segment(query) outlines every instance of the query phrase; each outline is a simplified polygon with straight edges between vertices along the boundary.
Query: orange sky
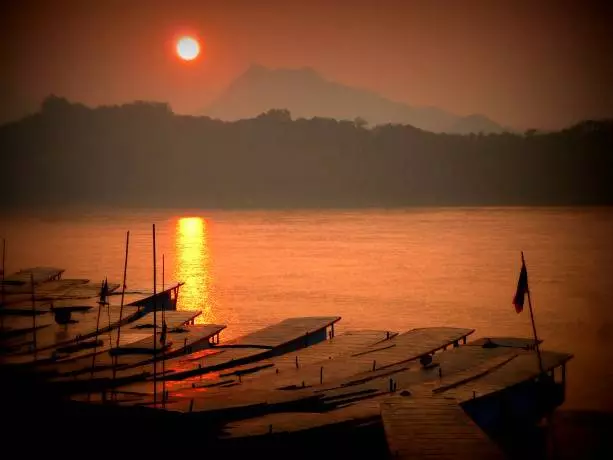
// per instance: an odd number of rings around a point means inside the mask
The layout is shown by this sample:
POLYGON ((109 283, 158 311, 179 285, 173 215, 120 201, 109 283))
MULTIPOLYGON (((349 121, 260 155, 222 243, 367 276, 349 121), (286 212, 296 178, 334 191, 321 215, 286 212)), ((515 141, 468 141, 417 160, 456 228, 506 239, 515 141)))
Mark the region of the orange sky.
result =
POLYGON ((557 128, 585 118, 613 117, 613 43, 606 28, 613 22, 613 8, 604 2, 412 0, 398 1, 285 1, 181 0, 119 1, 20 0, 0 7, 0 98, 0 123, 36 109, 44 96, 53 93, 91 105, 120 103, 138 99, 168 101, 177 113, 198 113, 252 62, 272 67, 312 67, 331 80, 376 91, 387 98, 415 105, 432 105, 459 114, 483 113, 502 124, 517 127, 557 128), (203 58, 188 63, 177 60, 172 48, 175 37, 182 32, 193 32, 203 39, 203 58))

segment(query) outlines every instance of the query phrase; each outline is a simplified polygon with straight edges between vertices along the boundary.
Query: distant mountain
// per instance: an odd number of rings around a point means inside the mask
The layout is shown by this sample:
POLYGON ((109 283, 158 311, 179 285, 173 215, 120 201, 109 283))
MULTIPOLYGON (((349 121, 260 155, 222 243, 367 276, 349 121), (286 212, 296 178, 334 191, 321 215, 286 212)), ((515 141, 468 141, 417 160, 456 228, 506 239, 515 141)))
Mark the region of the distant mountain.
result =
POLYGON ((293 69, 269 69, 255 64, 236 79, 227 89, 204 113, 211 117, 230 121, 247 118, 252 118, 271 109, 288 109, 295 118, 325 117, 330 118, 352 120, 359 117, 367 121, 371 126, 385 124, 408 124, 427 131, 465 134, 473 132, 498 133, 505 131, 503 127, 482 115, 458 116, 434 107, 415 107, 392 101, 370 91, 351 87, 327 80, 311 68, 293 69))

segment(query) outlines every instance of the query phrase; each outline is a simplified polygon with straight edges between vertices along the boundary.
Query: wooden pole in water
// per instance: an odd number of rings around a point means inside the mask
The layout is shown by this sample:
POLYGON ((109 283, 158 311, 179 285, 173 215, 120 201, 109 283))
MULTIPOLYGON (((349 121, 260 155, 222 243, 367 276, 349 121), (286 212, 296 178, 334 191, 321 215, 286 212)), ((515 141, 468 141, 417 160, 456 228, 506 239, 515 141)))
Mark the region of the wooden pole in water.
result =
POLYGON ((3 237, 2 265, 0 275, 1 275, 1 279, 2 283, 1 288, 1 305, 4 306, 5 298, 5 287, 4 283, 5 279, 5 270, 6 248, 6 241, 3 237))
MULTIPOLYGON (((531 299, 529 284, 528 283, 526 290, 527 295, 531 320, 535 343, 535 347, 538 359, 539 365, 539 369, 542 374, 543 370, 543 367, 538 338, 534 319, 533 310, 531 299)), ((522 264, 525 265, 525 261, 523 251, 521 252, 522 260, 522 264)), ((527 273, 527 268, 526 271, 527 273)))
MULTIPOLYGON (((5 283, 4 285, 5 277, 5 270, 6 248, 6 241, 4 237, 3 239, 2 262, 1 270, 0 274, 1 278, 1 284, 0 288, 1 290, 1 294, 0 305, 4 307, 5 299, 5 283)), ((4 328, 4 315, 0 315, 0 326, 4 328)))
MULTIPOLYGON (((124 266, 122 288, 118 326, 116 344, 116 348, 118 348, 120 344, 121 325, 124 303, 126 286, 127 272, 128 257, 129 249, 129 239, 130 233, 128 230, 126 233, 126 242, 125 249, 124 266)), ((116 369, 118 358, 116 354, 113 358, 113 382, 116 378, 116 369)))
MULTIPOLYGON (((94 347, 94 352, 92 356, 92 362, 90 374, 90 380, 93 379, 94 369, 95 369, 96 353, 97 346, 99 333, 99 327, 100 319, 102 308, 106 301, 106 291, 105 286, 107 283, 106 279, 102 282, 101 293, 100 298, 98 302, 99 306, 97 318, 95 338, 94 347)), ((90 391, 88 391, 88 401, 90 396, 90 391)))
MULTIPOLYGON (((163 253, 162 255, 162 292, 164 292, 165 287, 164 283, 165 277, 165 258, 163 253)), ((166 394, 165 379, 162 379, 162 386, 163 393, 162 404, 165 408, 166 394)), ((162 312, 162 320, 163 324, 162 333, 165 333, 166 329, 165 316, 165 308, 163 305, 162 312)), ((165 374, 165 356, 163 356, 162 363, 162 367, 163 377, 165 374)), ((165 338, 164 345, 164 350, 166 350, 165 344, 167 339, 165 334, 164 340, 165 338)), ((165 351, 162 352, 165 353, 165 351)))
POLYGON ((124 261, 124 265, 123 278, 121 298, 120 309, 119 322, 117 338, 116 343, 116 347, 119 347, 120 342, 121 324, 125 295, 126 286, 127 270, 128 259, 129 245, 129 240, 130 232, 127 230, 126 237, 125 256, 124 261))
POLYGON ((157 400, 157 298, 156 300, 157 295, 156 282, 157 282, 156 267, 156 236, 155 223, 152 226, 153 250, 153 296, 154 332, 153 336, 154 358, 153 366, 154 368, 154 377, 153 375, 154 391, 153 393, 154 397, 154 407, 156 406, 157 400))
POLYGON ((33 333, 34 355, 36 360, 37 350, 37 342, 36 323, 36 319, 35 296, 35 289, 33 273, 31 271, 30 275, 31 287, 32 315, 32 319, 33 325, 32 323, 33 333))

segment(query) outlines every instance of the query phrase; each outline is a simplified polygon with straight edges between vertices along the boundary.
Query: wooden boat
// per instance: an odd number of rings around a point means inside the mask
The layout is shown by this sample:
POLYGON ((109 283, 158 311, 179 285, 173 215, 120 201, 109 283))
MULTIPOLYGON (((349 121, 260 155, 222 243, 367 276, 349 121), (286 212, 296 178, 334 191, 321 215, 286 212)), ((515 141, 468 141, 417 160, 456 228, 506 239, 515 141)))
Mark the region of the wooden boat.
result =
MULTIPOLYGON (((290 318, 224 344, 217 344, 211 348, 205 348, 188 355, 168 359, 164 361, 164 369, 157 369, 156 378, 162 380, 182 380, 186 378, 250 363, 306 347, 324 340, 329 336, 334 336, 333 326, 341 317, 305 317, 303 318, 290 318)), ((85 386, 89 388, 103 389, 154 378, 154 368, 153 363, 114 370, 108 368, 97 371, 92 378, 85 373, 54 379, 54 383, 59 385, 63 384, 72 392, 78 391, 85 386)))
MULTIPOLYGON (((84 349, 91 349, 105 346, 103 337, 119 327, 141 318, 154 308, 176 309, 179 289, 182 283, 176 283, 154 295, 146 291, 132 291, 124 296, 124 306, 114 305, 100 305, 99 300, 90 288, 90 297, 69 298, 65 292, 61 293, 56 292, 56 298, 51 298, 47 292, 42 300, 36 300, 34 306, 15 303, 9 307, 11 312, 19 312, 2 315, 4 326, 10 330, 16 329, 25 332, 5 337, 2 343, 4 348, 10 350, 13 354, 0 356, 0 364, 37 362, 62 359, 67 356, 66 349, 70 352, 78 351, 71 345, 84 349), (58 322, 58 311, 64 312, 63 316, 58 322)), ((115 296, 109 296, 109 300, 116 300, 115 296)), ((81 293, 85 294, 81 285, 81 293)), ((110 289, 117 288, 111 285, 110 289)))
POLYGON ((193 320, 200 314, 199 310, 190 312, 167 312, 165 320, 168 329, 166 340, 161 340, 161 315, 158 315, 158 329, 156 345, 153 344, 152 317, 151 313, 123 327, 120 334, 121 344, 117 347, 117 331, 104 340, 103 346, 98 348, 96 360, 91 360, 93 353, 77 355, 73 355, 55 362, 44 370, 48 373, 74 379, 78 374, 96 372, 106 369, 123 369, 127 367, 142 365, 152 360, 154 353, 159 353, 159 360, 185 353, 189 348, 196 349, 202 347, 208 347, 211 339, 214 340, 226 326, 220 325, 194 325, 193 320))
MULTIPOLYGON (((275 401, 280 410, 269 407, 263 415, 253 416, 255 411, 245 412, 248 416, 227 423, 221 436, 220 449, 233 455, 253 449, 267 448, 278 442, 294 446, 316 440, 320 442, 332 438, 337 442, 348 441, 367 426, 371 432, 379 432, 385 423, 401 423, 405 428, 400 430, 385 426, 388 445, 401 453, 415 455, 416 449, 433 448, 428 442, 434 439, 444 440, 461 432, 466 439, 473 438, 465 446, 491 453, 485 458, 501 458, 499 446, 492 443, 490 436, 498 442, 497 433, 512 426, 533 426, 534 422, 553 410, 563 402, 565 385, 565 365, 572 355, 547 351, 541 352, 543 367, 541 372, 535 351, 524 349, 532 340, 512 339, 518 347, 511 346, 506 338, 499 341, 505 345, 484 348, 482 340, 451 350, 438 353, 433 361, 434 366, 424 366, 416 362, 414 367, 387 376, 379 375, 359 384, 357 377, 342 385, 297 390, 307 402, 307 393, 319 393, 321 398, 317 403, 311 399, 307 406, 291 412, 283 409, 281 400, 275 401), (385 421, 386 406, 397 404, 398 398, 410 400, 411 412, 401 420, 385 421), (442 376, 437 371, 444 368, 442 376)), ((443 456, 446 447, 434 448, 443 456)), ((281 452, 281 457, 289 452, 281 452)))

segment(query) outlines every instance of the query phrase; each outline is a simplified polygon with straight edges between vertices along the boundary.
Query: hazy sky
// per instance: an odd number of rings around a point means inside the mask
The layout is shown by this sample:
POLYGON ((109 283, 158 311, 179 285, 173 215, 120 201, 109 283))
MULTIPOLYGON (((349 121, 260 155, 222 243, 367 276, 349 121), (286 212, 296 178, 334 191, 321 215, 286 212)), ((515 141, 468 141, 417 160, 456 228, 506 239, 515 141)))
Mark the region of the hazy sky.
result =
POLYGON ((411 104, 437 106, 458 114, 484 113, 500 123, 516 127, 557 128, 585 118, 613 117, 613 40, 609 28, 613 21, 613 2, 513 0, 467 1, 458 0, 386 1, 255 0, 251 1, 216 0, 119 1, 20 0, 0 5, 0 123, 36 109, 45 96, 52 93, 91 105, 121 103, 137 99, 168 101, 176 112, 197 113, 253 62, 272 67, 313 67, 329 79, 349 85, 371 89, 391 99, 411 104), (186 32, 195 34, 203 41, 204 55, 189 64, 178 60, 172 46, 177 35, 186 32))

